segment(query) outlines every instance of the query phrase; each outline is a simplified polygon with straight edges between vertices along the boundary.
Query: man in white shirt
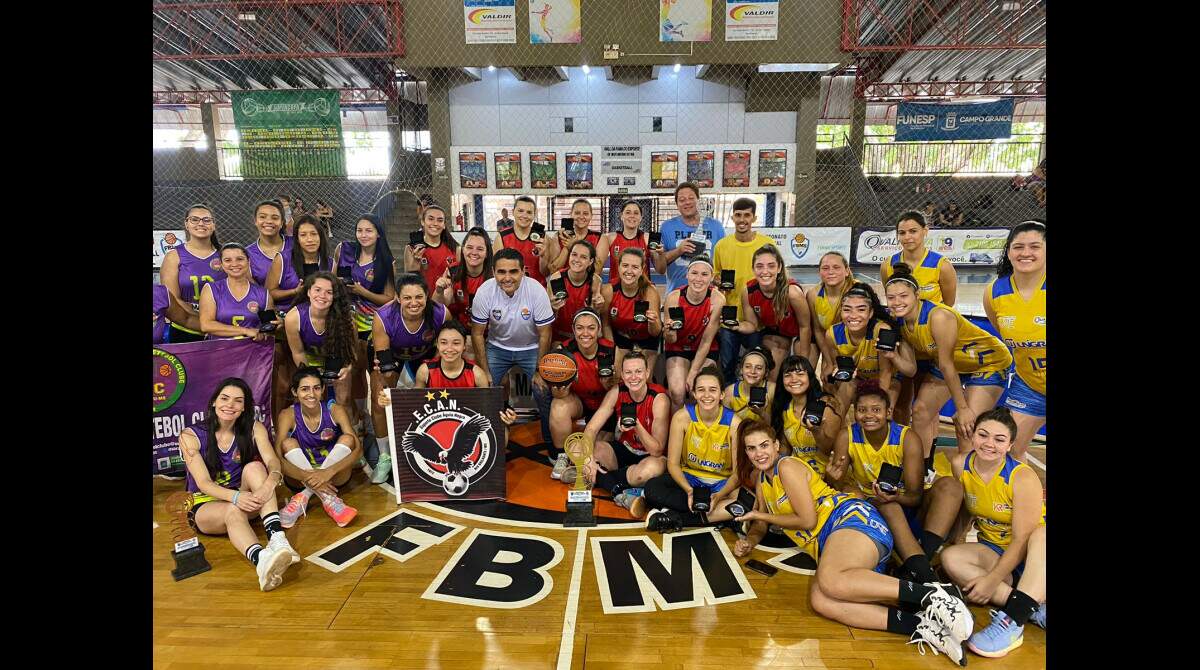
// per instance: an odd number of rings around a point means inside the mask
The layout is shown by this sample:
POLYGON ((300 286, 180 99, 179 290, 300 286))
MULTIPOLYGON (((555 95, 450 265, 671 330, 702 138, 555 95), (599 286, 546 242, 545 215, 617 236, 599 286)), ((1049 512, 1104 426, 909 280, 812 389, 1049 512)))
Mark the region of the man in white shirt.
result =
POLYGON ((484 354, 477 362, 496 383, 513 367, 519 367, 530 377, 534 396, 540 415, 544 441, 549 441, 550 433, 548 425, 550 398, 546 384, 537 373, 538 361, 550 350, 552 333, 551 329, 555 316, 545 289, 539 282, 525 276, 523 255, 515 249, 504 248, 494 255, 494 278, 484 282, 474 296, 471 305, 472 339, 475 351, 484 354))

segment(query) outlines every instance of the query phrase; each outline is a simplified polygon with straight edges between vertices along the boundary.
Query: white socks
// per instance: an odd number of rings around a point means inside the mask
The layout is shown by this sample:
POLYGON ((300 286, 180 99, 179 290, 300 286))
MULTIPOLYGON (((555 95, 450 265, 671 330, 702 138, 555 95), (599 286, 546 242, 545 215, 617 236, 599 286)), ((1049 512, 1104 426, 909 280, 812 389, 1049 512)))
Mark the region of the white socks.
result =
MULTIPOLYGON (((320 469, 327 469, 349 455, 352 450, 344 444, 337 443, 321 464, 320 469)), ((297 448, 287 452, 283 455, 290 463, 303 470, 309 470, 313 469, 302 449, 297 448)), ((306 502, 314 493, 310 488, 306 487, 300 492, 306 502)))

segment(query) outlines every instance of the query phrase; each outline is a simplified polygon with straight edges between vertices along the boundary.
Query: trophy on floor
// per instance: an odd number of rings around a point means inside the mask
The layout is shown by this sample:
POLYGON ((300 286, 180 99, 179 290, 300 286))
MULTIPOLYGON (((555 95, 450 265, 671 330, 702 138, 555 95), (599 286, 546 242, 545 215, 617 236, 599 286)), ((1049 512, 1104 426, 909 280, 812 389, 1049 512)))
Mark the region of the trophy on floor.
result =
POLYGON ((194 504, 193 494, 189 492, 176 492, 168 497, 164 506, 171 519, 171 534, 173 545, 171 554, 175 561, 176 568, 170 571, 176 582, 210 570, 212 566, 206 561, 204 546, 200 543, 195 531, 188 520, 188 515, 194 504))
POLYGON ((596 525, 591 488, 585 481, 583 468, 592 458, 594 446, 593 439, 579 431, 568 436, 564 442, 563 449, 576 468, 575 486, 567 492, 566 513, 563 524, 564 527, 591 527, 596 525))

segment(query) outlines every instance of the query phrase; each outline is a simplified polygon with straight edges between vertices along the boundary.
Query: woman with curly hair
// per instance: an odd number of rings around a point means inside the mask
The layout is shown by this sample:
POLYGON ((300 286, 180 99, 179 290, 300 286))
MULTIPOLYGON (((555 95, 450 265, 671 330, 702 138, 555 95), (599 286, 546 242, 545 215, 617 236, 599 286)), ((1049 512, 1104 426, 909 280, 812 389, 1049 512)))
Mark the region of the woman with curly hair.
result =
POLYGON ((350 372, 355 356, 355 336, 349 296, 343 283, 331 273, 322 271, 305 278, 298 302, 287 314, 284 320, 285 332, 296 367, 307 365, 328 369, 327 364, 336 358, 338 375, 333 384, 336 401, 348 412, 353 404, 351 397, 350 372))

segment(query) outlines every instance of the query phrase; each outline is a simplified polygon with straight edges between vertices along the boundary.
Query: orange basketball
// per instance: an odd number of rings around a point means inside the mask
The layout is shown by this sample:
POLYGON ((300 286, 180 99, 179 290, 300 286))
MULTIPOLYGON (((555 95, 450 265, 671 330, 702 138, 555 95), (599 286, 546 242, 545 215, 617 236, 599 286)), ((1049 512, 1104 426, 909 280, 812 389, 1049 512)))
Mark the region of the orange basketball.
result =
POLYGON ((573 358, 561 353, 549 353, 542 357, 539 363, 538 370, 542 379, 551 384, 566 384, 574 380, 577 374, 577 367, 573 358))

